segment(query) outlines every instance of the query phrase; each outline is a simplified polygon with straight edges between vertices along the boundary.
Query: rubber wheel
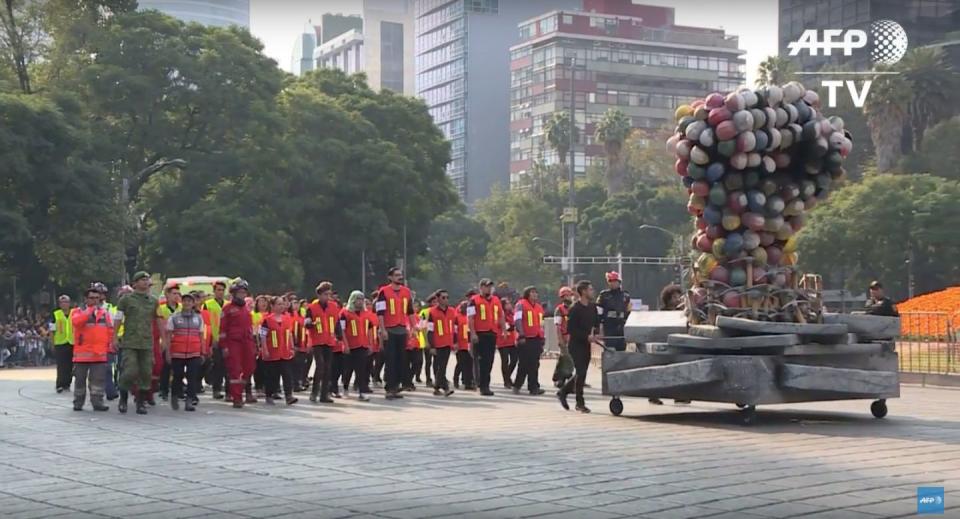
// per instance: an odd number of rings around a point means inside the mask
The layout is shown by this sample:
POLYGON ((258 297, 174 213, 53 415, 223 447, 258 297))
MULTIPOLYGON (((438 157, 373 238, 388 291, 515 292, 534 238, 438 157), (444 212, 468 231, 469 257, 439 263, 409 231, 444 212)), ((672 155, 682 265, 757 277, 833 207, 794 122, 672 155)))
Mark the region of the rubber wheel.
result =
POLYGON ((885 399, 881 399, 873 402, 870 407, 871 412, 875 418, 879 419, 883 418, 887 415, 888 411, 885 399))
POLYGON ((741 409, 740 414, 741 421, 743 425, 753 425, 756 421, 756 407, 753 405, 746 405, 741 409))
POLYGON ((624 409, 623 403, 621 399, 617 397, 615 397, 610 400, 609 407, 611 414, 615 416, 620 416, 624 409))
POLYGON ((744 409, 748 405, 740 403, 735 403, 736 407, 740 409, 744 409))

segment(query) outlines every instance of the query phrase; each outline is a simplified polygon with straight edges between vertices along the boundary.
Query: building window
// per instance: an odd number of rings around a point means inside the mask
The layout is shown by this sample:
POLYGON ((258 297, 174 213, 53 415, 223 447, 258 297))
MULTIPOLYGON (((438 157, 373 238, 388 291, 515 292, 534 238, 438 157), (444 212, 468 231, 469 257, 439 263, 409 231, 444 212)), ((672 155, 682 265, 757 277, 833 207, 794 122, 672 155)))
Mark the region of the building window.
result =
POLYGON ((571 15, 565 15, 567 14, 563 15, 563 24, 568 25, 569 25, 573 24, 573 16, 571 15))
POLYGON ((404 82, 404 60, 403 37, 403 25, 400 23, 381 21, 381 84, 381 88, 386 88, 398 92, 403 92, 404 82))
POLYGON ((491 13, 493 14, 498 13, 499 7, 499 0, 467 0, 466 7, 468 11, 480 13, 491 13))

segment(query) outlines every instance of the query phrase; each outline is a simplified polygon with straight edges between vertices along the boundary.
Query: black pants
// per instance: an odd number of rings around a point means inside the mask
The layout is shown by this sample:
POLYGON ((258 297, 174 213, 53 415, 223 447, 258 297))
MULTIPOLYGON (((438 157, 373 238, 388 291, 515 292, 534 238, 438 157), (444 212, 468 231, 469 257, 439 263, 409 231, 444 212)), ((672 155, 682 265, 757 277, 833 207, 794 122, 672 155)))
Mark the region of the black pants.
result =
POLYGON ((370 352, 367 361, 368 377, 371 381, 378 382, 382 382, 381 375, 383 364, 383 356, 381 351, 370 352))
POLYGON ((318 346, 312 347, 312 353, 315 365, 314 370, 312 389, 312 395, 315 397, 319 395, 322 400, 326 400, 329 396, 332 350, 332 346, 318 346))
POLYGON ((473 360, 472 354, 468 350, 462 349, 456 352, 457 364, 454 375, 454 379, 456 382, 458 374, 461 376, 464 387, 468 389, 475 387, 473 360))
POLYGON ((385 373, 385 387, 388 392, 395 392, 399 391, 401 382, 405 380, 407 370, 404 365, 404 353, 407 341, 407 334, 392 333, 388 333, 388 337, 383 349, 385 373))
POLYGON ((164 359, 158 384, 158 390, 161 396, 166 398, 170 393, 170 382, 172 370, 171 367, 171 363, 164 359))
POLYGON ((302 387, 306 387, 308 382, 310 363, 312 359, 312 355, 308 350, 307 352, 297 351, 294 360, 294 374, 296 381, 296 385, 302 387))
POLYGON ((539 338, 527 338, 518 347, 519 366, 514 386, 517 389, 522 388, 525 378, 527 379, 528 391, 533 392, 540 390, 539 377, 540 358, 543 348, 544 340, 539 338))
POLYGON ((583 389, 591 354, 590 344, 586 342, 580 342, 572 340, 569 346, 569 351, 574 363, 576 375, 568 381, 561 390, 565 395, 575 391, 577 405, 582 406, 584 405, 583 389))
POLYGON ((263 362, 265 362, 261 358, 256 358, 256 365, 253 376, 254 386, 256 390, 262 391, 266 388, 266 374, 263 362))
POLYGON ((186 394, 187 402, 190 403, 195 399, 198 393, 201 381, 201 369, 203 361, 201 357, 193 357, 188 359, 176 358, 172 358, 169 364, 173 378, 171 388, 171 398, 179 398, 183 396, 184 387, 184 376, 186 376, 186 394))
MULTIPOLYGON (((348 364, 352 370, 354 378, 358 387, 360 393, 370 393, 368 369, 370 356, 370 349, 363 347, 351 349, 349 353, 349 360, 348 364)), ((349 391, 347 384, 350 377, 345 377, 345 391, 349 391)))
POLYGON ((501 360, 501 368, 504 384, 507 387, 513 387, 512 377, 513 371, 517 367, 519 359, 518 354, 518 348, 515 346, 508 346, 497 349, 501 360))
POLYGON ((431 353, 431 350, 428 346, 422 349, 424 373, 426 378, 427 382, 431 381, 433 374, 432 368, 434 353, 431 353))
POLYGON ((449 390, 449 384, 446 375, 448 362, 450 356, 451 348, 446 347, 435 349, 433 367, 434 371, 433 380, 435 389, 449 390))
POLYGON ((332 352, 331 356, 330 371, 330 392, 339 394, 339 383, 345 372, 344 368, 345 358, 345 354, 342 352, 332 352))
POLYGON ((613 337, 611 338, 605 338, 604 343, 606 347, 611 348, 617 351, 625 351, 626 347, 626 342, 623 337, 624 333, 624 323, 620 320, 613 322, 605 322, 603 326, 603 332, 605 337, 613 337))
POLYGON ((409 350, 411 375, 410 378, 411 384, 414 378, 421 379, 421 371, 424 365, 422 350, 417 348, 413 350, 409 350))
POLYGON ((403 354, 404 358, 404 366, 406 370, 403 379, 402 378, 404 387, 410 387, 414 386, 414 375, 419 376, 417 361, 422 359, 422 358, 418 349, 405 349, 403 354))
POLYGON ((478 385, 481 390, 489 390, 491 381, 491 373, 496 353, 496 334, 493 332, 477 332, 478 342, 475 346, 476 360, 478 367, 478 385))
POLYGON ((68 343, 57 345, 54 348, 57 369, 56 384, 55 389, 62 389, 67 390, 70 388, 73 375, 73 362, 72 362, 74 346, 68 343))
POLYGON ((225 386, 224 382, 226 375, 226 369, 222 350, 219 345, 213 348, 213 352, 211 365, 207 380, 207 383, 210 384, 215 392, 222 392, 225 386))
POLYGON ((270 398, 280 392, 281 378, 284 395, 288 399, 292 398, 293 394, 294 378, 294 366, 295 362, 292 358, 288 360, 263 361, 264 380, 267 397, 270 398))

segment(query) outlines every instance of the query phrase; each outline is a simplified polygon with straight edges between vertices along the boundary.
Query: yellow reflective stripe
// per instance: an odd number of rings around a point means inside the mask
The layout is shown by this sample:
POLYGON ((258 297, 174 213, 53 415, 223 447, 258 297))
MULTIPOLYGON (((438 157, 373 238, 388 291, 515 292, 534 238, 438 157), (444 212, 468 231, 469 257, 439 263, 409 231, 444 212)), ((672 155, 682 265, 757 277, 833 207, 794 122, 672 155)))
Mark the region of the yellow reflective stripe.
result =
POLYGON ((498 311, 499 307, 498 305, 493 305, 493 315, 494 321, 498 321, 499 317, 498 311))
POLYGON ((437 333, 440 337, 444 335, 444 333, 443 321, 441 320, 438 321, 437 322, 437 333))
POLYGON ((408 311, 408 303, 409 303, 408 299, 404 297, 402 301, 403 301, 403 314, 406 315, 408 311))
POLYGON ((482 321, 486 320, 486 305, 482 303, 479 306, 480 316, 480 320, 482 321))
POLYGON ((395 315, 396 314, 395 301, 394 299, 389 299, 390 315, 395 315))
POLYGON ((534 323, 533 318, 533 314, 532 309, 531 311, 527 311, 527 325, 531 327, 532 327, 534 323))
POLYGON ((328 318, 329 320, 329 324, 328 331, 329 333, 333 333, 335 329, 335 319, 332 315, 328 318))
POLYGON ((356 322, 355 320, 350 320, 351 328, 351 332, 354 337, 358 337, 358 331, 357 327, 356 322))
POLYGON ((271 335, 273 346, 276 350, 278 347, 278 343, 277 334, 275 330, 271 330, 271 335))

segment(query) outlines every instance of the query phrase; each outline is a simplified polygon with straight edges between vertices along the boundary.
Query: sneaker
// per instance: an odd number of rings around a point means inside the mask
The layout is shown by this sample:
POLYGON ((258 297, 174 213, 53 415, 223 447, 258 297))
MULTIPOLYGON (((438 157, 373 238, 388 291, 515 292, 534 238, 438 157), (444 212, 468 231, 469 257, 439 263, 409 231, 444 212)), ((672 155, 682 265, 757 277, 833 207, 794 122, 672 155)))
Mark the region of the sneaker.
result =
POLYGON ((341 393, 339 392, 334 392, 332 393, 331 393, 333 397, 339 399, 343 398, 341 393))
POLYGON ((83 406, 82 404, 78 405, 79 404, 74 404, 73 406, 73 410, 76 411, 81 411, 83 410, 83 406))
POLYGON ((101 404, 95 404, 94 403, 93 408, 94 411, 103 412, 109 411, 109 407, 105 405, 101 404))
POLYGON ((156 400, 152 397, 147 400, 147 404, 150 406, 156 406, 156 400))
MULTIPOLYGON (((161 400, 165 402, 168 401, 168 395, 164 394, 161 394, 160 397, 161 400)), ((153 405, 152 403, 151 405, 153 405)))
POLYGON ((506 389, 513 389, 513 384, 511 383, 505 382, 503 386, 505 390, 506 389))
POLYGON ((57 388, 56 389, 56 393, 59 394, 63 393, 65 388, 59 387, 57 388))
POLYGON ((520 387, 512 387, 512 393, 515 395, 519 395, 521 390, 520 387))
POLYGON ((402 399, 403 395, 397 392, 388 392, 385 399, 389 400, 402 399))
POLYGON ((299 401, 298 398, 294 397, 290 396, 292 397, 287 397, 285 400, 287 406, 295 404, 299 401))
POLYGON ((213 393, 213 399, 218 400, 222 400, 224 399, 224 395, 221 391, 214 390, 213 393))
POLYGON ((567 401, 567 394, 561 390, 556 393, 556 395, 561 405, 565 410, 569 410, 569 405, 567 401))
POLYGON ((188 402, 189 403, 185 404, 184 410, 188 412, 192 412, 195 411, 195 407, 193 404, 188 402))
POLYGON ((334 402, 333 400, 328 397, 329 398, 323 398, 319 399, 319 402, 322 403, 333 404, 334 402))
POLYGON ((423 383, 423 380, 418 376, 415 378, 415 382, 419 383, 423 383))
POLYGON ((266 397, 265 400, 265 404, 269 406, 273 406, 274 404, 274 399, 271 397, 266 397))
POLYGON ((426 380, 426 385, 428 386, 432 386, 434 385, 434 381, 432 379, 428 378, 426 380))
POLYGON ((577 405, 576 408, 577 411, 584 414, 588 414, 592 411, 584 405, 577 405))
POLYGON ((480 394, 483 396, 494 396, 495 393, 488 389, 484 389, 480 391, 480 394))
POLYGON ((312 395, 309 397, 310 402, 315 403, 319 402, 318 401, 318 396, 314 394, 310 394, 312 395))
POLYGON ((454 388, 456 389, 460 389, 461 387, 460 383, 456 381, 454 381, 454 388))
POLYGON ((359 393, 358 400, 366 402, 370 400, 369 397, 365 396, 363 393, 359 393))
POLYGON ((239 409, 244 407, 244 402, 241 400, 237 400, 233 401, 232 406, 234 408, 239 409))
POLYGON ((448 397, 455 393, 454 392, 454 391, 449 389, 444 392, 444 397, 448 397))
POLYGON ((541 388, 538 388, 538 389, 531 391, 530 390, 530 395, 535 396, 543 395, 545 392, 545 390, 541 388))
POLYGON ((434 389, 433 394, 435 396, 439 396, 442 394, 440 389, 439 388, 435 388, 437 389, 434 389))
POLYGON ((245 403, 250 404, 258 403, 258 399, 252 395, 248 395, 245 400, 245 403))
POLYGON ((179 398, 173 398, 171 399, 170 400, 170 404, 171 408, 175 411, 179 409, 179 398))

